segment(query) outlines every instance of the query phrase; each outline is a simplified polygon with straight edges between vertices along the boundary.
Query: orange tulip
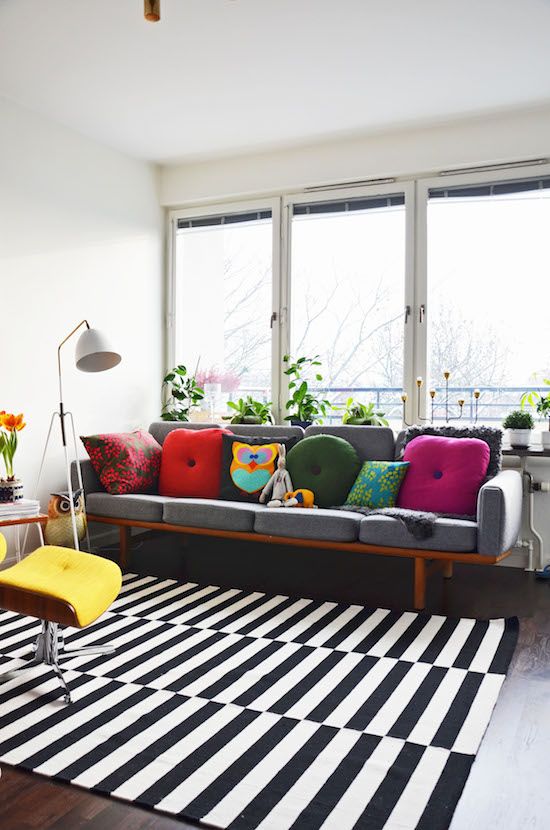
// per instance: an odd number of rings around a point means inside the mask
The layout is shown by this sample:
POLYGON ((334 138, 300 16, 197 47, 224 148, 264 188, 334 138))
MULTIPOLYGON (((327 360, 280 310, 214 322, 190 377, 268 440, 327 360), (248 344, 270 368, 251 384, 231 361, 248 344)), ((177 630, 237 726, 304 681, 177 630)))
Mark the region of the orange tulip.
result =
POLYGON ((0 425, 2 426, 10 432, 22 430, 26 425, 23 419, 24 417, 22 413, 16 415, 3 412, 0 413, 0 425))

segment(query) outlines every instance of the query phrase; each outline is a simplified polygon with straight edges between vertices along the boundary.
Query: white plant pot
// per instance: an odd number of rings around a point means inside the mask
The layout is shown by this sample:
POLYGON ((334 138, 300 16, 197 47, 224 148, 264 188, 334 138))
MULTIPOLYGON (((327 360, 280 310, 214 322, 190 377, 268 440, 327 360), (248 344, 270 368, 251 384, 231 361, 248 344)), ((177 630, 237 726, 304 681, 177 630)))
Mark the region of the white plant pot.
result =
POLYGON ((531 433, 532 431, 529 429, 508 429, 508 435, 511 447, 528 447, 530 443, 531 433))
POLYGON ((23 482, 19 479, 15 479, 10 481, 2 479, 0 479, 0 503, 13 503, 22 500, 24 495, 23 486, 23 482))
POLYGON ((550 450, 550 429, 547 429, 542 431, 541 436, 543 449, 550 450))

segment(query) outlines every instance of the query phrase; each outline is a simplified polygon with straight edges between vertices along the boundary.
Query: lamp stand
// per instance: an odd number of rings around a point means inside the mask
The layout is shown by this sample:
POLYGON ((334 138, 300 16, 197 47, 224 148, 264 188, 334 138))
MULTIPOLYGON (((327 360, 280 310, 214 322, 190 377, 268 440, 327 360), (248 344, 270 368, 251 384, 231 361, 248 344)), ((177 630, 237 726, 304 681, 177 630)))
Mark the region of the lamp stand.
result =
MULTIPOLYGON (((67 430, 66 419, 69 424, 72 437, 78 480, 78 485, 81 493, 84 515, 86 517, 85 499, 80 462, 78 456, 78 448, 74 423, 72 413, 65 411, 63 400, 61 354, 62 348, 73 335, 83 326, 90 330, 89 322, 85 318, 62 340, 58 347, 57 353, 59 395, 59 408, 52 415, 39 470, 35 491, 35 498, 37 498, 48 449, 55 421, 59 419, 60 429, 65 461, 67 484, 73 534, 74 549, 79 550, 79 544, 74 501, 74 492, 71 479, 71 471, 69 455, 67 444, 67 430)), ((90 541, 87 520, 85 523, 87 547, 90 553, 90 541)))

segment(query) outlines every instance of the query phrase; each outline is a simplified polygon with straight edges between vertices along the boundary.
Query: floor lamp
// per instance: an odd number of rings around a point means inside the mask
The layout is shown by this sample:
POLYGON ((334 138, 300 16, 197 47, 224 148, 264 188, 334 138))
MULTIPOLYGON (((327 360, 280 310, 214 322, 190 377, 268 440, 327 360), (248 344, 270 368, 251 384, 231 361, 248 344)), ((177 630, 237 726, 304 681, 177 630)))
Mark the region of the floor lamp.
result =
MULTIPOLYGON (((73 444, 79 488, 84 499, 82 476, 78 454, 78 446, 72 413, 65 410, 63 398, 61 352, 63 346, 84 326, 86 327, 77 341, 75 353, 75 365, 82 372, 100 372, 113 368, 121 362, 121 355, 112 349, 106 337, 99 330, 91 328, 87 320, 82 320, 59 344, 57 352, 59 392, 59 408, 52 415, 40 466, 36 488, 37 494, 40 485, 47 452, 55 421, 59 419, 62 443, 64 452, 66 471, 74 544, 75 549, 79 550, 79 546, 69 454, 67 443, 67 434, 69 425, 73 444)), ((88 529, 86 521, 86 535, 88 550, 90 550, 90 543, 88 529)))

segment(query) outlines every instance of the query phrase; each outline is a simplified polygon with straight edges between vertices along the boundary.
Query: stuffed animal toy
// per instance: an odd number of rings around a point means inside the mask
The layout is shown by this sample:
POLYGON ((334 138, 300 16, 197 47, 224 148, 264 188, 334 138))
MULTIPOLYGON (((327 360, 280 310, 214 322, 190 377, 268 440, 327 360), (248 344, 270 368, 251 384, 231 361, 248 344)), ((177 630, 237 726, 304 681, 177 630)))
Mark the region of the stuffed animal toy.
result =
POLYGON ((314 499, 315 501, 314 493, 310 490, 301 488, 291 492, 287 492, 284 496, 283 507, 290 507, 315 508, 314 499))
POLYGON ((278 455, 277 468, 272 475, 260 494, 259 501, 264 504, 267 500, 267 507, 280 507, 284 506, 284 502, 285 494, 292 489, 292 483, 290 475, 286 469, 286 447, 282 444, 278 444, 278 455))
MULTIPOLYGON (((45 529, 45 540, 47 544, 73 548, 74 544, 69 492, 61 492, 52 494, 48 506, 48 519, 45 529)), ((86 532, 86 518, 84 506, 83 492, 79 489, 73 492, 73 501, 76 521, 77 535, 80 542, 84 537, 86 532)))

